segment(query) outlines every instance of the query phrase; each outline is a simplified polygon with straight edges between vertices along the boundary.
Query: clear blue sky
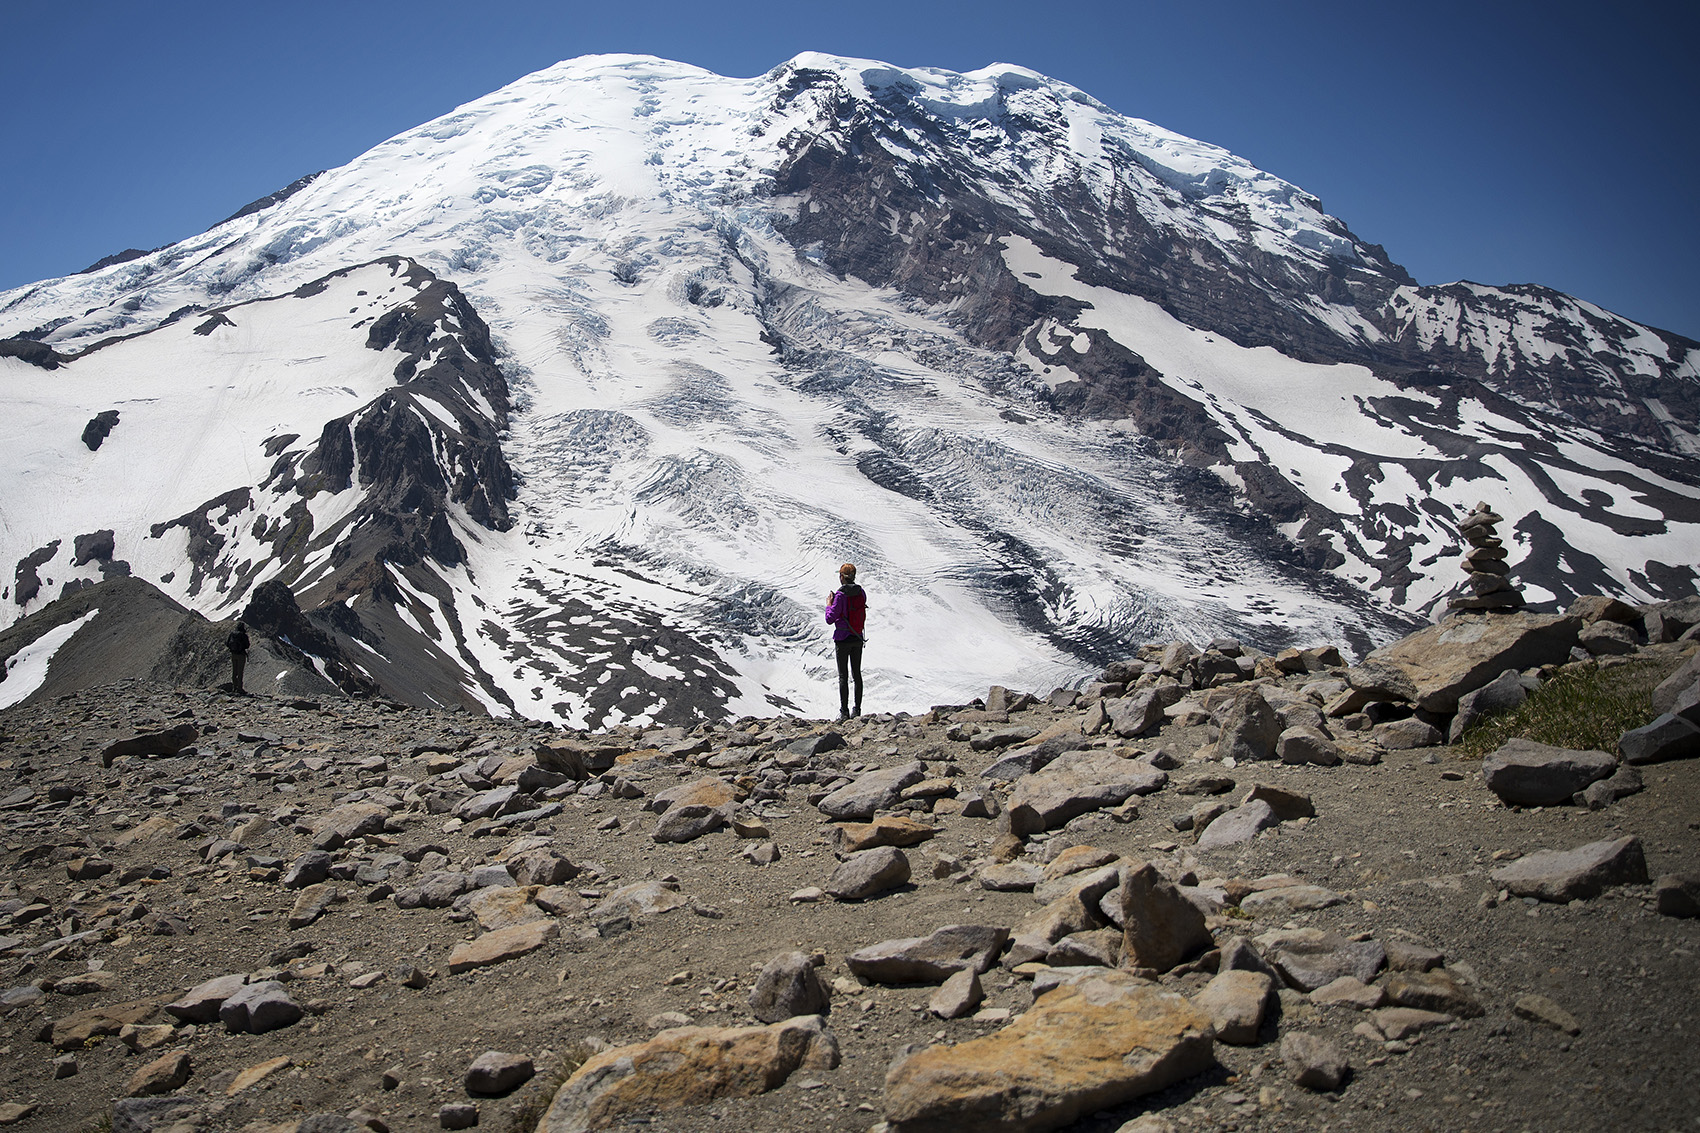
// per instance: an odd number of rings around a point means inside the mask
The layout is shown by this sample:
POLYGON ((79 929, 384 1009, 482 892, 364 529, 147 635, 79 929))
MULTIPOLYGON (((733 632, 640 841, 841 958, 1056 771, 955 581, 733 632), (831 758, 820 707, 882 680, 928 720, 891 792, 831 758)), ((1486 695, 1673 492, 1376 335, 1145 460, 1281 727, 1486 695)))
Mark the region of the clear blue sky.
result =
POLYGON ((4 0, 5 61, 0 79, 0 289, 77 270, 124 247, 151 248, 197 232, 300 175, 340 164, 383 140, 560 59, 593 52, 648 52, 739 77, 760 73, 805 49, 967 71, 995 62, 1019 63, 1080 87, 1116 109, 1225 147, 1315 194, 1364 239, 1381 244, 1421 282, 1545 283, 1644 322, 1700 339, 1700 74, 1693 57, 1700 5, 1669 3, 1598 4, 1432 0, 1427 5, 1270 0, 1148 4, 1131 0, 806 3, 776 0, 544 2, 540 0, 294 0, 283 4, 4 0))

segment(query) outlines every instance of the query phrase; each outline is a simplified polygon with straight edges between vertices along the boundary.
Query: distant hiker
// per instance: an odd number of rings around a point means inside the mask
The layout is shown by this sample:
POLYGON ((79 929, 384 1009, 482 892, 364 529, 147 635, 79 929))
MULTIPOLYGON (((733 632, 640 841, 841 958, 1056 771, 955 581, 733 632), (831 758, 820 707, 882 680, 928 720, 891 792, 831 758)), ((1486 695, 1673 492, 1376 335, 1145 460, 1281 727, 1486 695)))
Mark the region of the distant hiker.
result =
POLYGON ((866 593, 855 581, 857 570, 854 564, 844 563, 839 571, 840 589, 830 592, 824 620, 834 626, 834 639, 838 672, 842 719, 861 715, 863 680, 861 671, 866 605, 866 593), (852 673, 854 680, 854 708, 852 712, 849 692, 852 673))
POLYGON ((230 633, 227 639, 227 647, 231 655, 233 693, 244 696, 243 679, 247 656, 250 645, 250 640, 243 623, 239 621, 235 630, 230 633))

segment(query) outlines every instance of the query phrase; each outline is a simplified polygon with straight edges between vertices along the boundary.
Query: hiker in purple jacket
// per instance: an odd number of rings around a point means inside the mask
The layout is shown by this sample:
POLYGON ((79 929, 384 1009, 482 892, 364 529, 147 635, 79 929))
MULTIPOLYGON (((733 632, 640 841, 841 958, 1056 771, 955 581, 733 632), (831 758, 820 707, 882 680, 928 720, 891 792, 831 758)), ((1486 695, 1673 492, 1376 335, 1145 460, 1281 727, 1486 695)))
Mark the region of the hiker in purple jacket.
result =
POLYGON ((825 616, 826 622, 834 626, 834 639, 838 672, 842 720, 861 713, 863 686, 861 668, 866 606, 866 593, 855 582, 857 568, 854 564, 846 563, 839 568, 840 588, 829 593, 825 616), (849 692, 852 674, 854 681, 854 708, 852 712, 849 692))

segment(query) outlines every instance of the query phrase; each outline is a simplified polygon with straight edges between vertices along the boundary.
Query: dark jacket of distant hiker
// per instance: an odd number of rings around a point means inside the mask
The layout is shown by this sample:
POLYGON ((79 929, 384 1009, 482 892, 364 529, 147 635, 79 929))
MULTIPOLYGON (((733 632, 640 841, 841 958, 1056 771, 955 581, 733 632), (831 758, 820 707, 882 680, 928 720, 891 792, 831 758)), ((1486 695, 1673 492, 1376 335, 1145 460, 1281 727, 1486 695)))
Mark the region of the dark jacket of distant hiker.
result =
POLYGON ((235 693, 243 693, 243 678, 247 654, 250 647, 250 639, 243 625, 239 622, 237 628, 227 637, 227 647, 231 654, 232 670, 232 688, 235 693))

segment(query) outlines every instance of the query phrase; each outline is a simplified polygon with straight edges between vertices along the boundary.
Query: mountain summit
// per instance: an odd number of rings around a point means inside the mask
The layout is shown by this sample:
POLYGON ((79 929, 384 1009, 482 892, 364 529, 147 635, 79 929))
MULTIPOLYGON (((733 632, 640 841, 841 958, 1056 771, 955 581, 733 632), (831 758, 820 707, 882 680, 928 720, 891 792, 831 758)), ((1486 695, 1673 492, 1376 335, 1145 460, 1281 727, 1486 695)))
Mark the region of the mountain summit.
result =
POLYGON ((8 565, 0 627, 100 579, 131 574, 213 619, 240 614, 269 582, 295 597, 301 663, 348 687, 579 726, 826 709, 831 651, 820 610, 839 561, 857 561, 869 591, 868 704, 912 710, 1014 677, 1036 688, 1075 680, 1146 639, 1233 637, 1259 647, 1340 639, 1366 650, 1440 610, 1461 579, 1456 525, 1479 500, 1500 514, 1522 593, 1537 606, 1596 592, 1647 600, 1694 593, 1700 557, 1700 345, 1540 287, 1421 286, 1306 193, 1218 148, 1117 113, 1075 88, 1013 65, 960 74, 806 53, 755 79, 732 79, 646 56, 595 56, 556 64, 263 200, 197 237, 88 272, 0 293, 0 561, 8 565))

